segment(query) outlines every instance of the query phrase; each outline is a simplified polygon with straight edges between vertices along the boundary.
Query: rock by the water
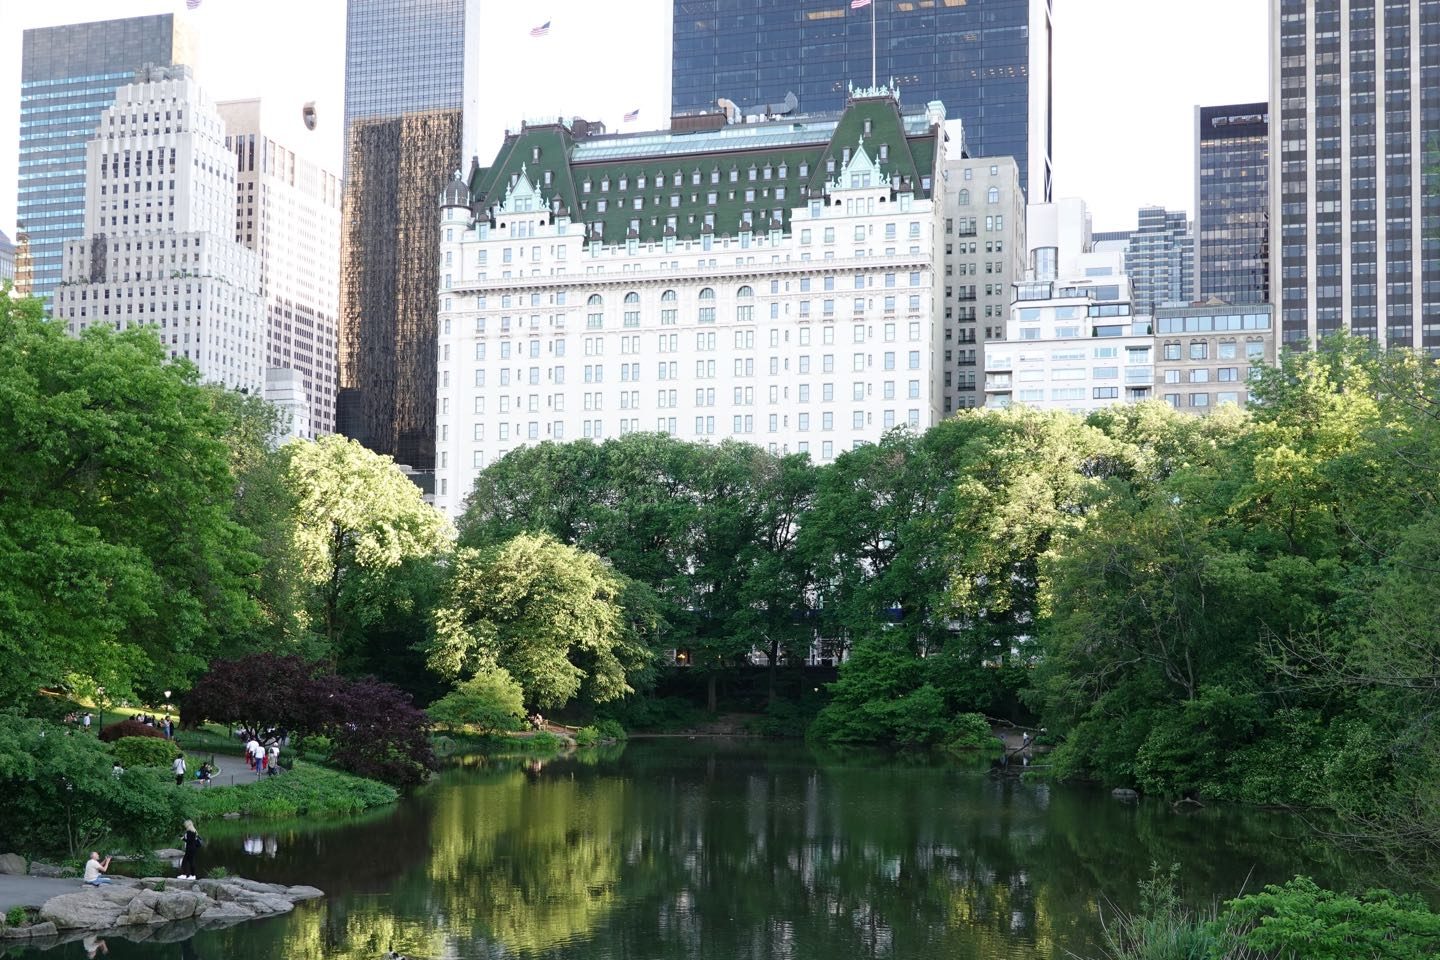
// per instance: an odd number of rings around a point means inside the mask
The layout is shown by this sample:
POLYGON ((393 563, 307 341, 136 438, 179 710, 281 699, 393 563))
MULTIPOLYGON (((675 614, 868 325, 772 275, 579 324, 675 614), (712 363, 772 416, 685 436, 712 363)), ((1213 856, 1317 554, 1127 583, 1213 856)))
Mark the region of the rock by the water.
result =
POLYGON ((179 859, 183 857, 184 853, 182 849, 168 848, 154 850, 153 854, 156 859, 167 860, 179 859))
POLYGON ((204 927, 228 925, 243 920, 289 912, 297 902, 324 895, 314 887, 266 884, 239 878, 180 881, 173 878, 148 878, 139 881, 117 877, 112 884, 85 888, 50 899, 39 910, 40 921, 63 934, 69 931, 110 932, 182 923, 204 927))
POLYGON ((236 820, 240 819, 241 815, 240 813, 231 811, 233 812, 227 812, 222 815, 222 819, 227 820, 236 820))
POLYGON ((1132 801, 1139 799, 1139 794, 1136 790, 1128 788, 1116 788, 1111 791, 1112 798, 1124 801, 1132 801))
POLYGON ((24 876, 27 872, 27 863, 25 858, 13 853, 0 854, 0 874, 24 876))
POLYGON ((36 861, 29 864, 28 874, 33 877, 50 878, 62 878, 70 874, 69 869, 54 865, 36 861))
POLYGON ((46 921, 25 926, 15 927, 6 926, 0 936, 10 939, 35 939, 52 937, 56 936, 58 932, 56 927, 53 923, 46 921))

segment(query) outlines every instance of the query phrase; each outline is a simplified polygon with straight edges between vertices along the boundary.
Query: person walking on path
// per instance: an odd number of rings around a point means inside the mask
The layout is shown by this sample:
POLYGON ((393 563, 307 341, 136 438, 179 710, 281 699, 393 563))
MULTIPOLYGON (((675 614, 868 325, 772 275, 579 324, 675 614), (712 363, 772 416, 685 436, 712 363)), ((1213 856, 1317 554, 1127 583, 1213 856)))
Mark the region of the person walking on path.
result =
POLYGON ((186 763, 183 754, 177 754, 172 764, 172 771, 175 776, 177 786, 182 786, 184 782, 186 771, 186 763))
POLYGON ((92 851, 84 869, 83 879, 86 884, 98 886, 112 883, 111 879, 104 875, 108 870, 112 859, 108 856, 102 861, 97 851, 92 851))
POLYGON ((197 867, 196 862, 198 853, 203 845, 203 841, 199 836, 193 821, 186 819, 184 823, 183 856, 177 879, 187 880, 197 880, 197 867))
POLYGON ((88 711, 81 717, 81 723, 83 728, 83 732, 88 734, 92 723, 92 716, 88 711))
POLYGON ((271 774, 275 774, 279 772, 278 763, 280 748, 278 744, 271 744, 268 749, 267 756, 268 769, 271 774))
POLYGON ((256 737, 252 734, 245 747, 248 764, 253 771, 259 773, 259 763, 258 756, 261 752, 261 748, 256 737))

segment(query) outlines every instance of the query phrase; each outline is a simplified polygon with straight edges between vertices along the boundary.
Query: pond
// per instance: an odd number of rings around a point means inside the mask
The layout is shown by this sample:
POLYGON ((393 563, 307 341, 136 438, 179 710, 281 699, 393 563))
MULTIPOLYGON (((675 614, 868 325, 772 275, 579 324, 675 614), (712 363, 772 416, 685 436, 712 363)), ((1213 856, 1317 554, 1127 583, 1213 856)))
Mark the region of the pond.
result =
MULTIPOLYGON (((108 956, 208 960, 379 958, 391 947, 416 958, 543 958, 549 960, 843 960, 884 957, 997 959, 1097 957, 1100 911, 1130 905, 1151 863, 1182 863, 1186 895, 1209 901, 1305 872, 1323 883, 1357 882, 1364 869, 1318 839, 1310 825, 1293 815, 1226 806, 1175 813, 1166 803, 1120 803, 1103 791, 992 778, 985 763, 815 753, 803 747, 761 741, 649 740, 545 763, 468 758, 401 805, 364 820, 290 826, 221 824, 210 829, 201 872, 216 866, 259 880, 319 885, 329 896, 282 917, 199 934, 183 944, 136 944, 111 936, 108 956)), ((44 956, 84 957, 75 942, 44 956)))

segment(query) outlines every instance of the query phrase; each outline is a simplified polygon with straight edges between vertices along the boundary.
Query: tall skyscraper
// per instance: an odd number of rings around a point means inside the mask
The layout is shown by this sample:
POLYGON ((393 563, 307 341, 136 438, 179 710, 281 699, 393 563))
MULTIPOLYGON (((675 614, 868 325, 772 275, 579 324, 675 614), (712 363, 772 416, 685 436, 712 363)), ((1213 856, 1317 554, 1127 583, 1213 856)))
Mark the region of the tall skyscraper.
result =
POLYGON ((235 165, 225 146, 225 124, 186 66, 145 68, 132 83, 118 89, 87 148, 82 238, 65 243, 62 279, 54 294, 54 311, 73 335, 101 323, 119 330, 141 325, 155 330, 171 358, 185 358, 197 365, 204 380, 253 393, 262 391, 264 379, 265 322, 257 254, 234 240, 235 165))
POLYGON ((1232 304, 1268 303, 1269 277, 1268 103, 1196 106, 1195 207, 1195 301, 1216 298, 1232 304))
POLYGON ((273 380, 292 411, 292 430, 296 436, 309 437, 334 431, 335 392, 337 385, 337 324, 339 293, 341 180, 293 148, 309 134, 297 113, 288 125, 254 99, 220 103, 218 108, 226 127, 226 146, 233 154, 237 180, 233 237, 260 257, 260 280, 267 311, 266 337, 267 397, 273 380), (276 371, 294 371, 295 377, 277 377, 276 371), (293 398, 303 392, 303 408, 293 398))
POLYGON ((337 430, 420 471, 434 470, 438 286, 436 197, 460 163, 467 45, 473 46, 476 0, 349 0, 347 11, 345 131, 346 140, 340 305, 340 390, 337 396, 337 430))
POLYGON ((1426 189, 1425 167, 1440 134, 1440 0, 1271 0, 1270 221, 1272 225, 1271 294, 1277 304, 1281 344, 1292 349, 1346 327, 1383 345, 1413 346, 1440 356, 1440 195, 1426 189))
POLYGON ((988 343, 1005 338, 1013 282, 1021 278, 1025 267, 1026 206, 1014 158, 976 158, 961 156, 961 144, 952 141, 947 150, 947 165, 944 186, 944 412, 984 405, 984 352, 988 343))
POLYGON ((872 71, 871 16, 875 15, 875 72, 880 83, 894 79, 906 103, 916 107, 932 100, 944 101, 949 117, 963 120, 967 145, 973 156, 1015 157, 1029 202, 1047 201, 1051 198, 1052 158, 1052 0, 943 0, 929 3, 876 0, 870 7, 852 10, 844 0, 674 0, 672 107, 676 113, 711 108, 720 98, 735 102, 745 114, 783 111, 787 92, 796 93, 799 111, 829 110, 850 84, 867 85, 872 71))
POLYGON ((1194 246, 1193 229, 1185 211, 1169 211, 1159 206, 1147 206, 1139 209, 1137 230, 1097 232, 1092 238, 1095 251, 1123 253, 1124 269, 1133 286, 1133 305, 1137 314, 1151 316, 1161 306, 1189 303, 1193 294, 1194 246))
POLYGON ((64 243, 82 235, 84 222, 86 144, 94 135, 101 113, 112 104, 117 88, 134 80, 136 72, 147 64, 193 64, 191 43, 183 27, 169 14, 25 30, 22 49, 17 221, 29 239, 29 270, 24 291, 48 300, 61 275, 64 243))

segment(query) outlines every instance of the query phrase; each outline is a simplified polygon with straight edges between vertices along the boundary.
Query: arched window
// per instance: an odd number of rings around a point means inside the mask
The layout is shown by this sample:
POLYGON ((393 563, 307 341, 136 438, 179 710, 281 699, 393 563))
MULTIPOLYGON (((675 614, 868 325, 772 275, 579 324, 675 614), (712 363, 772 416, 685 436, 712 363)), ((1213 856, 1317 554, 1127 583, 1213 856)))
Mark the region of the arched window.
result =
POLYGON ((736 310, 736 316, 737 322, 747 323, 754 321, 753 290, 749 285, 740 287, 737 293, 738 304, 736 310))
POLYGON ((678 299, 676 291, 672 290, 666 290, 662 295, 662 302, 674 302, 678 299))
POLYGON ((675 290, 671 289, 663 292, 661 298, 661 325, 676 325, 678 318, 678 297, 675 290))
POLYGON ((587 300, 587 329, 599 329, 603 327, 603 298, 597 294, 592 294, 587 300))
POLYGON ((603 307, 603 300, 601 296, 597 294, 593 294, 588 298, 587 305, 593 307, 603 307))
POLYGON ((971 201, 969 189, 963 189, 959 192, 958 199, 958 204, 961 206, 969 206, 971 201))
POLYGON ((995 187, 990 187, 987 193, 987 199, 989 203, 994 204, 999 202, 999 190, 995 187))
POLYGON ((624 300, 624 304, 638 304, 640 299, 638 293, 634 291, 626 293, 624 300))
POLYGON ((712 324, 716 321, 715 291, 708 287, 701 290, 699 296, 701 305, 699 309, 698 322, 705 324, 712 324))
POLYGON ((702 288, 698 298, 703 301, 713 301, 715 298, 715 291, 711 288, 702 288))
POLYGON ((623 326, 629 328, 639 327, 640 323, 640 299, 637 292, 632 291, 625 294, 624 301, 623 326))

